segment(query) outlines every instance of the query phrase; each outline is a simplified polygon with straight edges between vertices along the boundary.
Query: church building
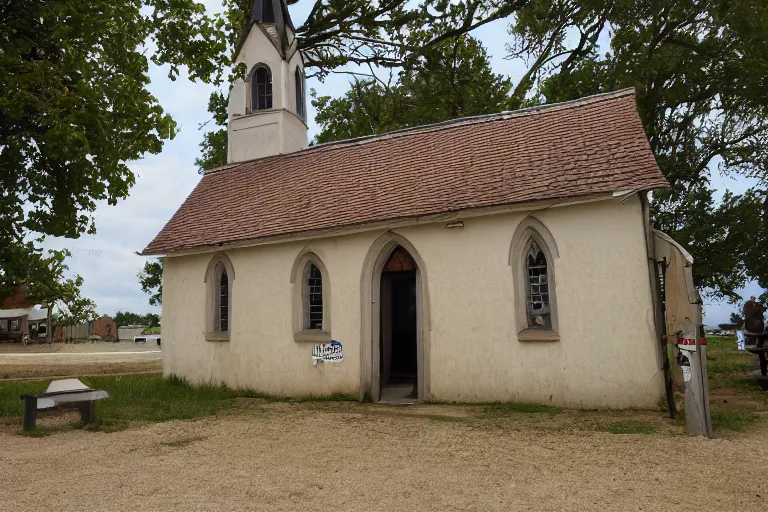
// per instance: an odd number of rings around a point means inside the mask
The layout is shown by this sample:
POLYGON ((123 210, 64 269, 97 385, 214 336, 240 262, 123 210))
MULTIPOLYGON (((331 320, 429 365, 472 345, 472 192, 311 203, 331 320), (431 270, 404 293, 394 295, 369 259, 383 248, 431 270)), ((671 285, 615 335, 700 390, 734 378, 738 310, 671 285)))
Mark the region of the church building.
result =
POLYGON ((622 90, 563 103, 460 119, 344 141, 308 146, 305 74, 285 0, 255 0, 249 29, 236 59, 248 67, 247 79, 236 82, 230 94, 228 164, 206 172, 195 189, 142 254, 163 257, 163 374, 283 396, 350 394, 375 401, 516 401, 580 407, 655 407, 664 391, 652 231, 649 221, 649 191, 669 187, 654 158, 637 111, 634 90, 622 90))

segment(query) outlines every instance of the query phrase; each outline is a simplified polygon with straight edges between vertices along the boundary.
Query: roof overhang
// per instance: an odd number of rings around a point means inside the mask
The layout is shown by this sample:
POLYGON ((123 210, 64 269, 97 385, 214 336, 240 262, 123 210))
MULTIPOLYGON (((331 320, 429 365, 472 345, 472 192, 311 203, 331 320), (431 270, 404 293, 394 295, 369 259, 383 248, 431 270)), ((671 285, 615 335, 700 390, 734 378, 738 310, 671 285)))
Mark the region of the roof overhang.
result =
POLYGON ((519 212, 534 212, 554 208, 610 200, 620 200, 625 203, 629 195, 646 192, 645 190, 636 190, 627 195, 627 191, 619 191, 612 193, 591 195, 574 198, 566 198, 559 200, 546 200, 461 210, 423 216, 394 219, 371 223, 343 226, 329 229, 292 233, 269 237, 247 239, 182 249, 165 253, 141 252, 141 256, 174 257, 210 253, 231 249, 284 243, 347 235, 380 230, 390 230, 417 225, 456 221, 479 217, 519 212))

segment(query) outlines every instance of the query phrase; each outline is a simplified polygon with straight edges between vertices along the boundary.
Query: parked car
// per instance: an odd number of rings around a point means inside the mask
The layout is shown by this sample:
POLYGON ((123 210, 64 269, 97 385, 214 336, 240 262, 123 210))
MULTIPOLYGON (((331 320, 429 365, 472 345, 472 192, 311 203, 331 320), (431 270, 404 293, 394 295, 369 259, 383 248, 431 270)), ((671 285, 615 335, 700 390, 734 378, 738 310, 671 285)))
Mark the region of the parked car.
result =
POLYGON ((159 347, 161 344, 161 335, 157 334, 143 334, 141 335, 134 336, 134 343, 145 343, 149 341, 155 341, 159 347))

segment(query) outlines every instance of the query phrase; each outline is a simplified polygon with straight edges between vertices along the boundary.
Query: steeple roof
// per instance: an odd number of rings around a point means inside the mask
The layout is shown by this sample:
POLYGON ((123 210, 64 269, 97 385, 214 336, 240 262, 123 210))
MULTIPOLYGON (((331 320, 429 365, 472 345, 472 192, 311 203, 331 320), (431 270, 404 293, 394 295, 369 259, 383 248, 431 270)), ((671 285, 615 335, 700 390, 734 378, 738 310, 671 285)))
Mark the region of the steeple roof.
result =
MULTIPOLYGON (((285 0, 254 0, 251 13, 251 25, 256 24, 274 24, 274 30, 275 30, 278 44, 283 54, 287 51, 290 46, 286 28, 290 28, 293 33, 295 31, 288 8, 285 0)), ((273 31, 268 29, 268 33, 273 31)))

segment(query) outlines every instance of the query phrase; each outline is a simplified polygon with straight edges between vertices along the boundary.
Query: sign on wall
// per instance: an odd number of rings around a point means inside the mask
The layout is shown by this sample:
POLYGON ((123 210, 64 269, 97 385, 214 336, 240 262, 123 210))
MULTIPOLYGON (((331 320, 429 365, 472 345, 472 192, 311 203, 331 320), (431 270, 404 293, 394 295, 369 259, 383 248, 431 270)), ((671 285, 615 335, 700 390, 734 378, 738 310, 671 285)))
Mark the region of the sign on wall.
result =
POLYGON ((339 363, 343 361, 343 355, 342 344, 336 340, 332 340, 329 344, 314 344, 312 359, 315 366, 316 366, 318 362, 326 362, 339 363))

